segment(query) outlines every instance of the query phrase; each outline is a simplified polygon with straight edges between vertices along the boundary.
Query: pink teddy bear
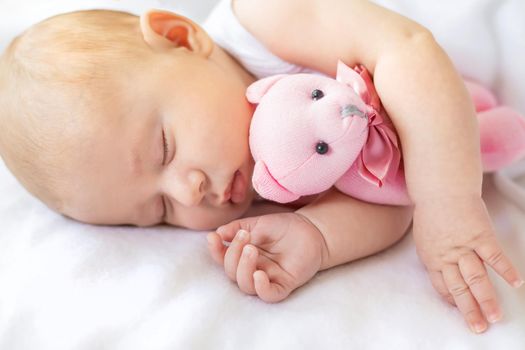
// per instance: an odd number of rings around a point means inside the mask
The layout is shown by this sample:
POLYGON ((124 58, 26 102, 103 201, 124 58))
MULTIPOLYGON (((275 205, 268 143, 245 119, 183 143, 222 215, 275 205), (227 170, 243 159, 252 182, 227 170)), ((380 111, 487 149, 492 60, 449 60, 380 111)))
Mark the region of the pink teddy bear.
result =
MULTIPOLYGON (((403 205, 412 203, 407 192, 399 142, 393 125, 382 107, 371 78, 363 65, 352 69, 338 61, 336 79, 315 74, 274 75, 257 81, 248 88, 246 95, 249 101, 258 105, 254 113, 250 128, 249 144, 255 164, 252 181, 255 190, 264 198, 281 203, 291 202, 303 196, 320 193, 334 186, 343 193, 365 201, 386 204, 403 205)), ((466 85, 471 95, 478 114, 483 171, 495 171, 525 156, 525 120, 517 112, 506 106, 499 106, 493 94, 482 86, 466 81, 466 85)))

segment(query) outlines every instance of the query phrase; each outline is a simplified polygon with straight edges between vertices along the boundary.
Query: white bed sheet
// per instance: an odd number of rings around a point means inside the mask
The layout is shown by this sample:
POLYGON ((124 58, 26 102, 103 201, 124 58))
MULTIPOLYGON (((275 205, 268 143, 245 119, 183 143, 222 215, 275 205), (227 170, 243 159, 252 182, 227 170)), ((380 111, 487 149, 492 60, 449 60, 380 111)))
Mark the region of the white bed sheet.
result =
MULTIPOLYGON (((291 349, 343 348, 368 349, 525 349, 525 287, 515 291, 491 272, 505 315, 504 320, 482 335, 471 335, 458 311, 438 297, 416 255, 411 234, 390 249, 374 256, 320 273, 309 283, 278 304, 266 304, 255 297, 244 295, 211 260, 206 249, 205 233, 167 227, 147 228, 91 226, 72 221, 52 212, 24 191, 1 162, 0 169, 0 349, 90 349, 291 349)), ((525 113, 525 2, 518 0, 445 0, 438 2, 411 0, 383 0, 378 2, 409 16, 430 28, 464 74, 482 81, 496 90, 501 99, 525 113)), ((150 7, 174 8, 200 21, 213 1, 133 1, 72 1, 0 0, 0 46, 5 45, 11 37, 31 23, 57 13, 82 8, 100 7, 131 10, 138 13, 150 7)), ((525 274, 525 205, 521 208, 505 197, 488 175, 484 187, 484 196, 505 250, 525 274)), ((507 176, 500 176, 498 181, 509 184, 507 176)))

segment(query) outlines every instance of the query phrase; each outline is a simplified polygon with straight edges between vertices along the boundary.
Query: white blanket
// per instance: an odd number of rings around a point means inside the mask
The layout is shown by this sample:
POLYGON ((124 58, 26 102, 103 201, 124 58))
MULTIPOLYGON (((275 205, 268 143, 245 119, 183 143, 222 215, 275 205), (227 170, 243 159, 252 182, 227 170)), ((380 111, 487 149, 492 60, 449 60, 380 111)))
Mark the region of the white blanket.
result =
MULTIPOLYGON (((0 349, 10 350, 29 349, 53 350, 70 349, 301 349, 525 349, 525 287, 515 291, 490 270, 505 315, 504 319, 481 335, 471 334, 458 311, 439 298, 416 255, 411 234, 390 249, 374 256, 320 273, 311 281, 280 303, 271 305, 242 293, 212 261, 206 250, 205 233, 165 227, 147 228, 91 226, 72 221, 52 212, 24 191, 0 162, 0 349)), ((525 112, 525 2, 520 0, 442 0, 438 2, 415 0, 382 0, 381 3, 410 17, 429 27, 463 73, 479 80, 496 90, 503 101, 525 112)), ((138 13, 150 7, 173 8, 201 21, 212 1, 141 1, 137 0, 107 1, 74 1, 0 0, 0 46, 4 45, 17 33, 32 23, 50 15, 75 9, 100 7, 131 10, 138 13)), ((521 209, 505 198, 487 175, 484 190, 484 196, 498 232, 501 244, 520 270, 525 273, 525 205, 521 209)), ((504 175, 502 181, 505 193, 509 193, 509 182, 504 175)))

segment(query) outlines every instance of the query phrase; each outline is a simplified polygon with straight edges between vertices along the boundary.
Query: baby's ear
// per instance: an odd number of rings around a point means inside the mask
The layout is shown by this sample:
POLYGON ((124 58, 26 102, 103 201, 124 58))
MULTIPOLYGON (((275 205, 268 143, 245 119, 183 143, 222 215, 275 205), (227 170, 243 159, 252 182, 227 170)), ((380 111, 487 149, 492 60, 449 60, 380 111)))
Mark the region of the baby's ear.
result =
POLYGON ((256 104, 259 103, 262 98, 276 82, 287 76, 287 74, 278 74, 261 79, 251 84, 248 88, 246 92, 246 96, 249 102, 256 104))
POLYGON ((201 27, 186 17, 168 11, 158 10, 149 10, 140 17, 140 26, 145 42, 151 47, 156 50, 167 50, 179 47, 184 47, 191 51, 208 57, 211 53, 214 45, 212 40, 201 27))

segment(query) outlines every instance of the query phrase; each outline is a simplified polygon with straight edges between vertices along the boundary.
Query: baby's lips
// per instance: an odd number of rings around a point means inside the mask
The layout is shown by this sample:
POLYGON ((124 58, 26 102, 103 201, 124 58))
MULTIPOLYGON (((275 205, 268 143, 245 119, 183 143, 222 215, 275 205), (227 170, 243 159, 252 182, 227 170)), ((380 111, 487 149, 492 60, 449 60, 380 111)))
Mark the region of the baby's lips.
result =
POLYGON ((301 197, 289 191, 278 183, 276 179, 271 175, 267 167, 263 161, 257 161, 254 168, 254 171, 252 180, 254 188, 263 198, 280 203, 286 203, 291 202, 301 197))

